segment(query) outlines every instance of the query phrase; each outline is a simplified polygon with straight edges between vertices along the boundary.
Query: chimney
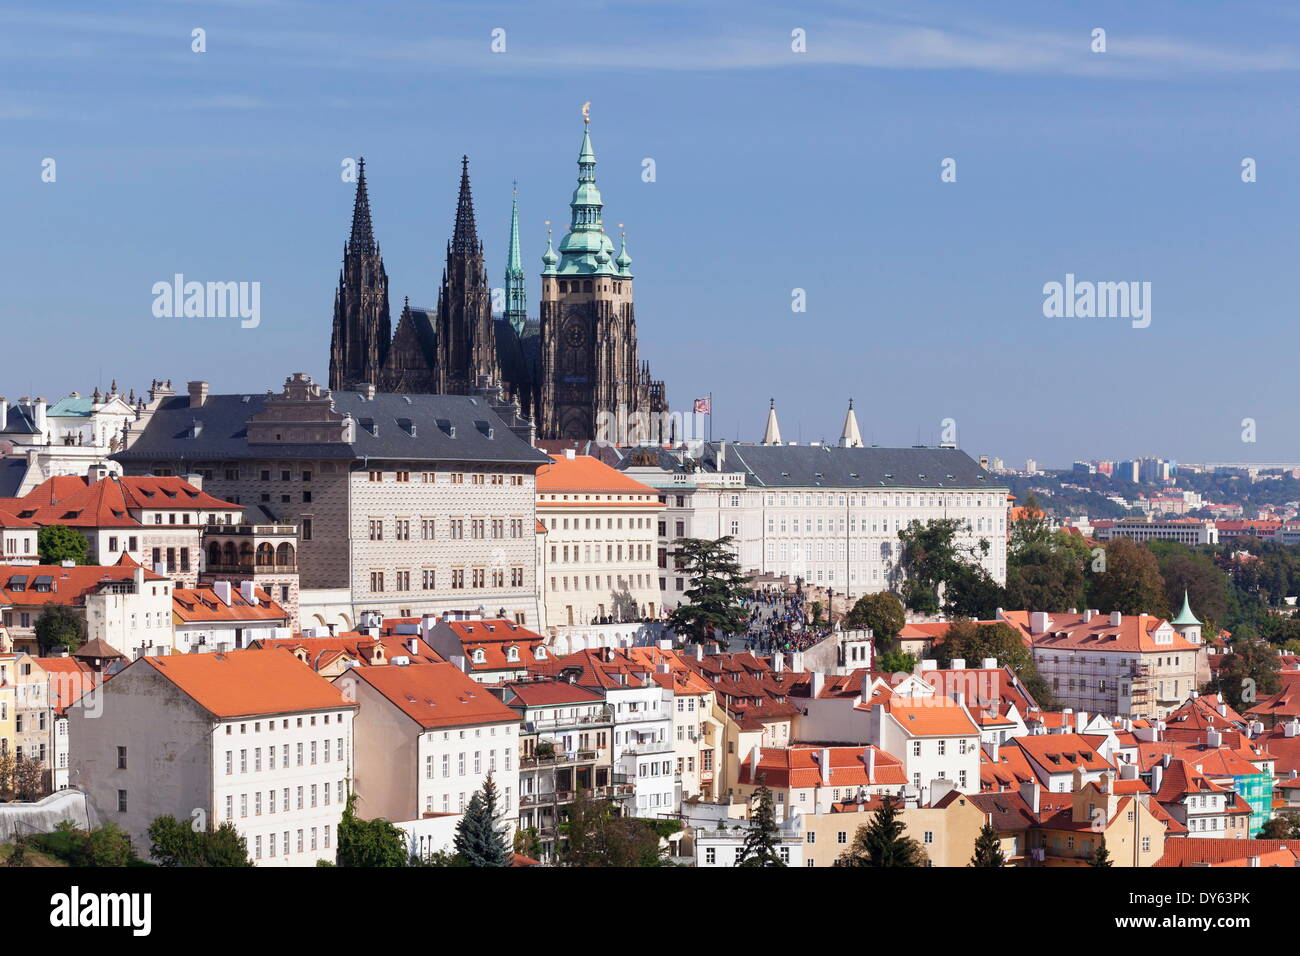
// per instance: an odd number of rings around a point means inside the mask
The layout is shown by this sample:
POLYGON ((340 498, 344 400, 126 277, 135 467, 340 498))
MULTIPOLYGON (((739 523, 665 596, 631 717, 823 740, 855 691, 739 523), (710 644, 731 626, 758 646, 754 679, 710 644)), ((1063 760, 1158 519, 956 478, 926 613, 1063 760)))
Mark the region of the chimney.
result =
POLYGON ((1297 732, 1300 731, 1300 721, 1293 719, 1286 722, 1284 726, 1284 736, 1287 738, 1292 738, 1297 736, 1297 732))
POLYGON ((206 403, 209 387, 207 381, 192 381, 188 383, 189 403, 189 407, 194 408, 202 407, 206 403))
POLYGON ((1044 633, 1049 629, 1051 622, 1050 616, 1045 612, 1032 612, 1030 616, 1030 626, 1031 634, 1036 635, 1044 633))
POLYGON ((188 484, 197 490, 203 491, 203 476, 197 473, 190 473, 183 476, 183 480, 188 484))
POLYGON ((1088 623, 1097 615, 1097 611, 1093 609, 1086 609, 1083 613, 1083 619, 1084 623, 1088 623))
POLYGON ((985 750, 991 762, 996 763, 1000 760, 1000 743, 996 737, 985 743, 985 750))
POLYGON ((1120 765, 1119 772, 1119 779, 1124 780, 1132 780, 1137 778, 1137 772, 1138 768, 1136 764, 1129 762, 1125 762, 1120 765))
POLYGON ((824 688, 825 680, 825 675, 821 672, 815 671, 811 673, 810 686, 810 698, 818 698, 824 688))
POLYGON ((143 594, 144 584, 145 579, 144 576, 145 572, 143 566, 136 566, 133 571, 133 576, 134 590, 136 594, 143 594))
POLYGON ((982 669, 989 670, 994 670, 999 669, 997 658, 982 658, 982 669))
POLYGON ((950 663, 950 667, 954 670, 964 670, 965 668, 966 662, 964 658, 953 658, 950 663))
POLYGON ((775 673, 783 673, 784 669, 784 653, 779 651, 774 654, 773 661, 773 669, 775 673))
POLYGON ((368 383, 361 383, 356 386, 356 390, 362 394, 366 400, 373 400, 376 393, 376 388, 374 384, 368 383))
POLYGON ((218 581, 213 583, 213 589, 216 596, 222 603, 228 606, 231 604, 231 598, 232 586, 229 581, 218 581))
POLYGON ((576 454, 575 449, 571 448, 565 448, 564 451, 565 458, 570 461, 576 460, 576 454))
POLYGON ((1113 626, 1121 626, 1122 622, 1122 613, 1118 611, 1113 611, 1110 615, 1110 624, 1113 626))
POLYGON ((758 770, 761 759, 761 745, 755 744, 752 750, 751 759, 751 783, 757 783, 758 770))
POLYGON ((1036 816, 1040 813, 1040 789, 1037 781, 1027 781, 1020 784, 1019 789, 1019 793, 1029 806, 1032 813, 1036 816))
POLYGON ((829 786, 831 781, 831 767, 830 758, 831 752, 829 748, 823 748, 821 752, 820 762, 819 766, 822 779, 824 785, 829 786))
POLYGON ((260 603, 255 592, 255 587, 253 582, 247 580, 240 583, 240 593, 245 602, 251 605, 256 606, 260 603))
POLYGON ((1217 710, 1220 716, 1226 718, 1228 715, 1228 707, 1226 702, 1221 702, 1218 706, 1217 710))
POLYGON ((45 398, 41 397, 37 397, 33 402, 32 411, 35 426, 42 434, 45 430, 47 425, 47 403, 45 398))
POLYGON ((1212 729, 1207 732, 1206 739, 1207 746, 1213 749, 1219 748, 1222 744, 1222 734, 1216 730, 1212 729))
POLYGON ((1171 755, 1168 751, 1162 755, 1160 763, 1165 768, 1169 768, 1171 761, 1171 755))
POLYGON ((419 637, 412 636, 407 638, 406 642, 406 647, 409 654, 414 655, 418 654, 419 637))
POLYGON ((703 647, 701 643, 694 643, 694 656, 697 661, 702 661, 703 657, 703 647))
POLYGON ((4 430, 7 426, 8 409, 9 405, 7 398, 0 396, 0 431, 4 430))
POLYGON ((937 670, 937 659, 923 659, 921 662, 921 670, 924 671, 937 670))
POLYGON ((875 762, 876 751, 874 747, 869 746, 864 749, 864 762, 866 770, 867 780, 868 786, 874 782, 875 762))
POLYGON ((722 439, 719 443, 716 459, 716 467, 719 472, 723 472, 726 458, 726 441, 722 439))
POLYGON ((1076 715, 1076 732, 1082 734, 1086 725, 1088 717, 1087 712, 1080 710, 1076 715))

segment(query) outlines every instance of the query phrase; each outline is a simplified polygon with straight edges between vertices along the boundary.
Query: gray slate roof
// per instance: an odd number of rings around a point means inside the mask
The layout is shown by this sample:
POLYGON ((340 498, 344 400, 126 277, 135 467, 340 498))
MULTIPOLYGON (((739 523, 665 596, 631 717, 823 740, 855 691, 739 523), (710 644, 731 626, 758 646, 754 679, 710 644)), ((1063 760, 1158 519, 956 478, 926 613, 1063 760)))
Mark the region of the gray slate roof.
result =
POLYGON ((225 459, 358 459, 543 464, 551 460, 512 432, 480 396, 376 394, 372 401, 355 391, 333 392, 335 411, 351 415, 358 422, 353 443, 288 444, 284 443, 250 444, 247 439, 247 419, 263 410, 269 395, 210 395, 201 407, 191 408, 188 395, 165 398, 144 432, 127 450, 113 456, 115 460, 218 461, 225 459), (413 422, 415 437, 398 420, 413 422), (202 426, 198 437, 189 437, 196 422, 202 426), (439 422, 453 426, 455 437, 451 437, 439 422), (374 421, 374 432, 360 424, 364 420, 374 421), (492 438, 483 432, 490 426, 492 438))
MULTIPOLYGON (((749 487, 941 488, 971 490, 1006 489, 1005 482, 981 468, 968 454, 958 449, 941 447, 888 448, 873 447, 853 448, 825 445, 772 445, 725 443, 708 442, 699 461, 703 472, 710 473, 744 472, 749 487), (723 456, 722 468, 717 467, 720 452, 723 456)), ((659 457, 662 466, 675 473, 685 470, 670 453, 661 451, 659 457)), ((628 467, 627 455, 618 467, 628 467)))

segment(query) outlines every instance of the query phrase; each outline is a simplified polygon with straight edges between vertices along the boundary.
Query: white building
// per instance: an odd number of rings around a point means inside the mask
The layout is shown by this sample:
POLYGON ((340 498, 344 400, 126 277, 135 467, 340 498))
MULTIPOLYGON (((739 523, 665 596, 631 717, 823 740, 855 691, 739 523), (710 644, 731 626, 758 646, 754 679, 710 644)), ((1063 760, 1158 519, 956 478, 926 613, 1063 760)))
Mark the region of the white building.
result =
POLYGON ((908 784, 914 792, 919 791, 923 802, 928 802, 929 789, 942 780, 964 793, 978 793, 980 786, 980 728, 963 702, 934 694, 928 697, 888 697, 871 708, 873 742, 883 750, 901 760, 908 784))
POLYGON ((501 816, 509 836, 515 831, 519 808, 519 715, 453 665, 445 663, 400 664, 395 661, 387 666, 351 668, 334 680, 346 697, 357 702, 355 785, 358 814, 367 819, 381 817, 399 825, 408 833, 418 853, 429 853, 447 848, 439 843, 447 831, 446 815, 461 815, 476 791, 480 790, 490 773, 497 788, 501 816))
POLYGON ((290 612, 283 608, 264 590, 255 587, 252 581, 246 579, 236 588, 228 581, 216 581, 211 586, 191 589, 176 589, 172 599, 172 608, 175 630, 174 653, 189 653, 197 651, 232 650, 247 648, 254 641, 286 640, 292 637, 290 612))
POLYGON ((129 833, 137 853, 148 854, 147 827, 160 814, 217 826, 230 820, 247 841, 249 856, 256 865, 307 866, 335 858, 338 824, 345 805, 348 779, 352 777, 352 722, 356 708, 333 686, 285 651, 277 649, 140 658, 68 708, 72 785, 85 791, 91 811, 100 821, 115 822, 129 833))
POLYGON ((546 623, 553 634, 562 627, 657 618, 661 610, 656 554, 658 517, 663 508, 656 490, 593 458, 568 450, 537 471, 537 515, 547 530, 540 573, 546 610, 546 623))
POLYGON ((855 596, 887 589, 900 573, 900 532, 915 520, 958 519, 966 530, 957 539, 964 546, 988 545, 978 561, 999 584, 1005 582, 1008 489, 964 453, 949 447, 901 449, 819 445, 753 445, 711 441, 695 449, 696 458, 685 449, 636 449, 621 465, 629 475, 657 489, 665 506, 658 528, 658 561, 664 607, 675 608, 690 585, 669 556, 677 537, 733 538, 742 569, 797 578, 855 596))

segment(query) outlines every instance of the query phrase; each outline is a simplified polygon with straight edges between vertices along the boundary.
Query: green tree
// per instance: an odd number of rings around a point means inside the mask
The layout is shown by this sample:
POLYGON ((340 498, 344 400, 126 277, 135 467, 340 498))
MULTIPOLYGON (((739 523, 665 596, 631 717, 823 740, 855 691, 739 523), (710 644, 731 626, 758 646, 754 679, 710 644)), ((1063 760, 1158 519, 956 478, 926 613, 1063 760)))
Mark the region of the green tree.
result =
POLYGON ((1294 840, 1300 838, 1300 811, 1289 809, 1284 809, 1275 812, 1271 819, 1265 823, 1258 835, 1258 839, 1294 840))
POLYGON ((1204 622, 1223 622, 1228 614, 1230 580, 1227 574, 1217 566, 1211 555, 1175 542, 1153 541, 1147 545, 1156 556, 1161 576, 1165 584, 1166 607, 1175 613, 1182 607, 1185 592, 1195 614, 1204 622))
POLYGON ((1049 686, 1038 672, 1030 649, 1015 629, 1003 622, 983 623, 967 620, 957 620, 950 625, 942 642, 935 645, 933 652, 940 668, 949 668, 954 659, 964 659, 969 666, 977 666, 989 657, 995 659, 999 666, 1010 667, 1041 707, 1050 708, 1053 702, 1049 686))
POLYGON ((1006 861, 997 832, 987 820, 978 834, 974 849, 974 854, 970 863, 970 867, 1002 867, 1006 865, 1006 861))
POLYGON ((126 867, 134 858, 129 835, 115 823, 109 822, 89 832, 86 837, 83 850, 84 865, 95 867, 126 867))
POLYGON ((905 623, 905 609, 897 596, 887 590, 864 595, 857 600, 845 619, 844 626, 851 629, 868 628, 873 632, 873 645, 878 655, 895 649, 896 641, 905 623))
POLYGON ((1089 860, 1089 866, 1102 868, 1103 867, 1113 867, 1113 862, 1110 857, 1104 835, 1101 835, 1098 841, 1095 849, 1089 860))
POLYGON ((454 842, 455 851, 471 867, 502 867, 510 865, 511 859, 500 817, 496 787, 490 773, 481 790, 474 793, 457 827, 454 842))
POLYGON ((898 817, 898 804, 894 797, 884 796, 880 807, 873 814, 870 822, 858 828, 852 844, 837 860, 835 865, 843 867, 924 867, 927 862, 926 854, 920 844, 914 839, 905 835, 906 826, 898 817))
POLYGON ((733 540, 729 535, 718 539, 677 538, 671 555, 679 564, 682 574, 690 578, 691 586, 684 593, 686 601, 671 612, 667 623, 686 642, 702 643, 712 639, 716 631, 728 636, 743 632, 747 628, 743 601, 750 596, 749 577, 742 572, 732 547, 733 540))
POLYGON ((45 793, 45 764, 38 758, 25 755, 15 759, 12 777, 13 791, 19 801, 30 802, 40 799, 45 793))
POLYGON ((1120 612, 1129 616, 1143 613, 1169 618, 1165 584, 1154 553, 1143 545, 1125 538, 1115 538, 1105 544, 1104 569, 1088 574, 1088 605, 1105 613, 1120 612))
POLYGON ((64 648, 73 652, 85 642, 85 625, 80 615, 70 607, 62 604, 48 604, 36 620, 34 627, 34 635, 43 655, 48 655, 53 649, 64 648))
POLYGON ((195 828, 192 821, 181 821, 170 815, 154 818, 146 831, 151 843, 150 856, 163 867, 249 867, 254 865, 249 858, 246 840, 231 821, 224 822, 215 829, 195 828))
POLYGON ((556 855, 560 865, 574 867, 652 867, 664 865, 664 856, 660 846, 660 838, 649 821, 617 816, 612 802, 595 798, 588 791, 580 789, 567 809, 567 814, 559 827, 563 840, 556 855))
POLYGON ((744 867, 782 867, 786 865, 781 859, 778 849, 780 838, 779 829, 776 821, 771 792, 761 781, 751 800, 753 810, 745 840, 734 865, 744 867))
POLYGON ((543 851, 538 828, 531 827, 521 828, 516 831, 513 842, 514 853, 534 859, 541 859, 543 851))
POLYGON ((1247 628, 1242 628, 1236 636, 1229 653, 1225 656, 1209 686, 1212 691, 1220 693, 1231 707, 1242 712, 1249 711, 1262 698, 1277 693, 1280 686, 1278 656, 1275 648, 1257 637, 1247 628))
POLYGON ((37 550, 41 563, 47 565, 58 565, 67 560, 71 560, 81 566, 89 563, 88 541, 85 536, 70 528, 62 525, 47 525, 39 529, 37 536, 37 550))
MULTIPOLYGON (((1017 548, 1014 544, 1015 535, 1013 531, 1013 545, 1008 554, 1006 578, 1006 599, 1008 607, 1033 611, 1064 612, 1081 607, 1084 602, 1084 560, 1070 539, 1076 537, 1062 532, 1022 542, 1017 548)), ((1027 522, 1016 523, 1016 531, 1027 522)))
POLYGON ((881 672, 890 674, 911 673, 915 671, 917 664, 917 659, 915 655, 899 651, 889 651, 879 656, 876 660, 874 669, 881 672))
POLYGON ((402 831, 389 821, 381 818, 365 821, 355 815, 356 794, 349 793, 337 831, 337 865, 341 867, 405 867, 409 860, 407 841, 402 831))
POLYGON ((964 536, 970 532, 970 523, 960 519, 934 519, 926 522, 912 521, 907 528, 899 531, 901 550, 898 572, 904 576, 902 594, 906 607, 919 614, 932 615, 942 610, 951 615, 962 613, 989 616, 1002 599, 1002 591, 978 563, 989 551, 989 541, 983 538, 972 544, 964 543, 964 536))

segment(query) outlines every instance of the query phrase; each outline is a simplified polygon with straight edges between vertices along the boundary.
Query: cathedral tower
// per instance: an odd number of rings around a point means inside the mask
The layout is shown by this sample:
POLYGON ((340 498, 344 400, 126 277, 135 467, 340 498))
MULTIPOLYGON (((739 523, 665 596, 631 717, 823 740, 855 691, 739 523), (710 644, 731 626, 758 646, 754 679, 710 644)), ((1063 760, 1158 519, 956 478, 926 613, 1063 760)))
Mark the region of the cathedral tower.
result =
POLYGON ((662 407, 662 384, 650 382, 648 369, 638 361, 631 264, 625 241, 618 256, 603 226, 603 203, 596 181, 596 160, 584 112, 584 130, 578 163, 578 181, 570 203, 571 223, 556 255, 548 241, 542 276, 541 341, 542 416, 540 437, 551 439, 581 439, 602 438, 622 442, 649 435, 631 433, 621 424, 616 432, 600 428, 601 422, 627 422, 636 412, 647 418, 662 407))
POLYGON ((463 156, 459 195, 453 235, 447 247, 447 255, 436 315, 436 358, 434 363, 436 391, 441 394, 469 394, 485 377, 492 382, 500 382, 490 298, 482 244, 477 235, 468 171, 468 158, 463 156))
POLYGON ((512 199, 512 209, 505 277, 505 318, 513 328, 517 335, 522 335, 527 318, 526 278, 521 259, 520 247, 517 188, 512 199))
POLYGON ((335 299, 329 373, 330 388, 340 390, 362 383, 376 384, 387 355, 391 332, 387 277, 379 247, 374 238, 365 174, 364 157, 359 162, 359 169, 350 237, 344 246, 343 261, 335 299))

